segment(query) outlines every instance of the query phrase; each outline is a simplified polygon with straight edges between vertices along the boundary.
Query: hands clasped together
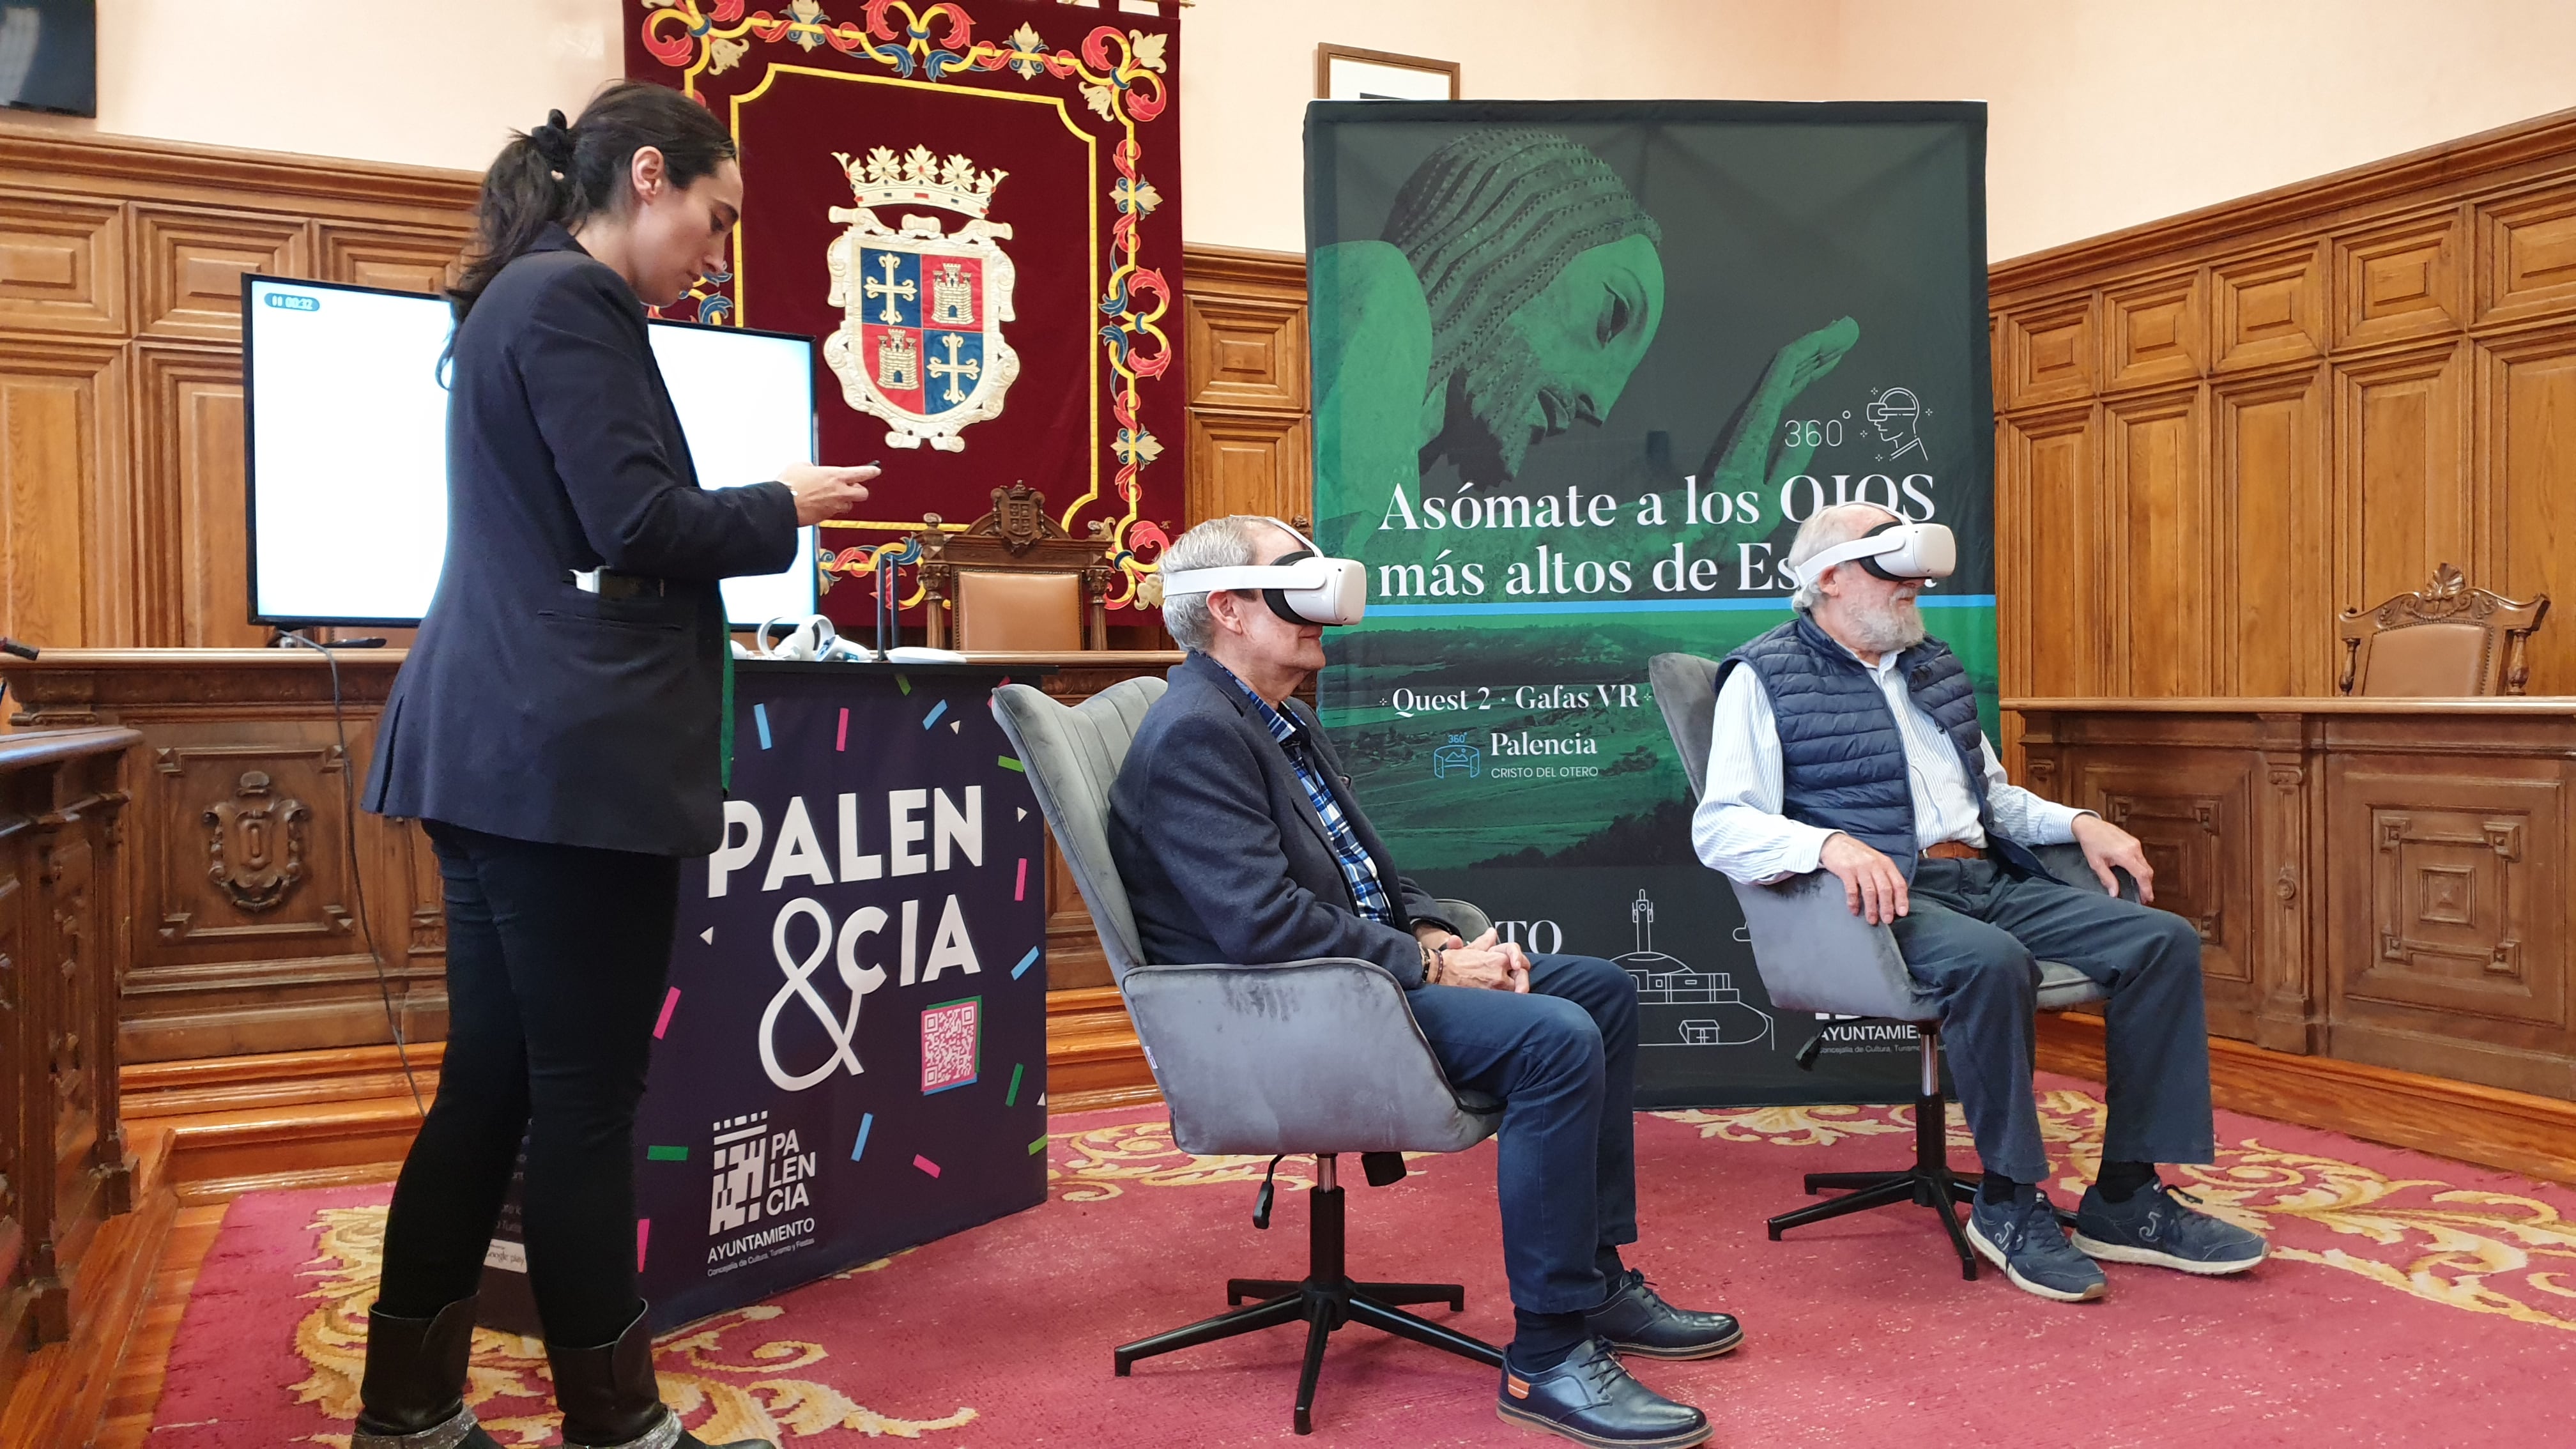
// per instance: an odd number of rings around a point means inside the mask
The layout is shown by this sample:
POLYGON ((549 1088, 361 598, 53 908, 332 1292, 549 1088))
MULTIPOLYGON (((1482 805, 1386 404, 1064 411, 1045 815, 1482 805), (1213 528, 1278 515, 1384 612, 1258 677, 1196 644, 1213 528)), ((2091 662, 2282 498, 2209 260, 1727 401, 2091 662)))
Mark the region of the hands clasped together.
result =
POLYGON ((1520 944, 1498 940, 1498 933, 1490 928, 1470 943, 1445 928, 1428 924, 1415 927, 1415 934, 1425 948, 1425 984, 1501 990, 1525 994, 1529 991, 1530 961, 1520 944))

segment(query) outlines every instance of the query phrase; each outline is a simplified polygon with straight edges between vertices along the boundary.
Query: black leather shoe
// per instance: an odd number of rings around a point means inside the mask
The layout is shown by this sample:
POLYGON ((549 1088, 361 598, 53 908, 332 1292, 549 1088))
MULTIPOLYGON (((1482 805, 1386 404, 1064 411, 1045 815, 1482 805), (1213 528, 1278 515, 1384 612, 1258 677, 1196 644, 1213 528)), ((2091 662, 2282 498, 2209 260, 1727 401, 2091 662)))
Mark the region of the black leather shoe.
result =
POLYGON ((678 1417, 661 1403, 652 1358, 652 1335, 642 1306, 615 1342, 591 1348, 568 1348, 548 1342, 546 1348, 563 1422, 563 1443, 576 1449, 778 1449, 768 1440, 743 1440, 712 1447, 682 1429, 678 1417))
POLYGON ((371 1307, 361 1390, 361 1409, 352 1439, 353 1449, 500 1449, 463 1401, 478 1297, 470 1296, 451 1303, 430 1319, 398 1319, 371 1307))
POLYGON ((1551 1432, 1598 1449, 1682 1449, 1704 1443, 1710 1434, 1710 1422, 1700 1410, 1662 1397, 1631 1377, 1605 1344, 1591 1338, 1555 1368, 1525 1376, 1506 1362, 1496 1412, 1506 1421, 1528 1428, 1551 1432))
POLYGON ((1731 1314, 1680 1310, 1661 1300, 1640 1272, 1631 1268, 1607 1301, 1586 1315, 1585 1328, 1614 1351, 1661 1359, 1682 1360, 1716 1357, 1732 1351, 1743 1341, 1743 1329, 1731 1314))

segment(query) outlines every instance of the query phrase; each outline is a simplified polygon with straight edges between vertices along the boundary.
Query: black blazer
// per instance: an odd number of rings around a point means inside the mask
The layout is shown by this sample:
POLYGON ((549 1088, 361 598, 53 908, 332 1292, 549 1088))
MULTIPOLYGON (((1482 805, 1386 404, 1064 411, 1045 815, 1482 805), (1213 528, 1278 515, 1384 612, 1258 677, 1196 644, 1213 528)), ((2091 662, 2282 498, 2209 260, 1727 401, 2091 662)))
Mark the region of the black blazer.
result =
POLYGON ((721 841, 719 726, 728 635, 718 580, 785 568, 797 550, 794 495, 781 482, 703 491, 647 337, 645 308, 623 279, 553 227, 532 251, 507 264, 455 334, 448 420, 450 533, 438 589, 383 712, 365 805, 383 815, 435 819, 510 838, 676 856, 705 854, 721 841), (599 568, 665 579, 664 593, 614 600, 577 589, 565 574, 599 568))
POLYGON ((1350 791, 1350 782, 1311 713, 1293 698, 1285 705, 1307 734, 1346 816, 1400 917, 1395 925, 1378 924, 1361 915, 1320 819, 1283 747, 1253 712, 1231 674, 1205 654, 1194 652, 1169 675, 1170 687, 1146 714, 1111 792, 1108 843, 1132 907, 1145 956, 1155 964, 1274 964, 1319 957, 1356 957, 1382 964, 1409 988, 1422 982, 1420 947, 1410 929, 1416 921, 1452 928, 1425 891, 1401 876, 1350 791))

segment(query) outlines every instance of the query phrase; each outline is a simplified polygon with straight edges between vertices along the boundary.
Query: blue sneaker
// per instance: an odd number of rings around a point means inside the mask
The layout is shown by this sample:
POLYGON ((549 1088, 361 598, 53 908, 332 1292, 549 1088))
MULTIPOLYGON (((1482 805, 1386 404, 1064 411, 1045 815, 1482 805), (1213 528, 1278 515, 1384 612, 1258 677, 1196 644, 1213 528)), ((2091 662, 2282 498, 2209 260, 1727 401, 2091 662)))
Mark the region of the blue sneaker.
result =
POLYGON ((2116 1262, 2149 1264, 2205 1276, 2228 1275, 2249 1269, 2265 1259, 2269 1245, 2260 1235, 2195 1209, 2200 1200, 2153 1179, 2123 1203, 2111 1203, 2096 1186, 2087 1190, 2080 1204, 2072 1243, 2090 1258, 2116 1262))
POLYGON ((1989 1204, 1980 1196, 1972 1205, 1965 1235, 1980 1254, 2005 1271, 2011 1282, 2026 1291, 2053 1300, 2071 1302, 2101 1298, 2108 1285, 2099 1266, 2069 1243, 2046 1193, 2033 1186, 2022 1186, 2010 1202, 1989 1204))

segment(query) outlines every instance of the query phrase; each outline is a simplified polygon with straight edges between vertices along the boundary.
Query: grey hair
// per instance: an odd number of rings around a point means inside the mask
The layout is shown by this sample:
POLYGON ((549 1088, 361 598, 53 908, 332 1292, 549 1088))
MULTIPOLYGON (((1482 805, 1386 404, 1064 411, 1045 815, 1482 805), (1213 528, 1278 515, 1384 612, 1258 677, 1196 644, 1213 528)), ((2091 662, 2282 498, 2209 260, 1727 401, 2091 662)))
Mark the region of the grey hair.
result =
MULTIPOLYGON (((1267 516, 1230 515, 1204 521, 1185 532, 1160 555, 1157 568, 1165 575, 1215 568, 1247 566, 1255 564, 1264 530, 1279 530, 1279 525, 1267 516)), ((1185 650, 1206 651, 1215 631, 1205 594, 1166 595, 1162 607, 1164 626, 1185 650)))
POLYGON ((1802 524, 1794 539, 1786 561, 1801 579, 1791 598, 1792 607, 1802 613, 1812 612, 1824 598, 1813 580, 1804 578, 1804 565, 1809 559, 1833 547, 1865 535, 1885 521, 1901 519, 1885 507, 1873 503, 1849 502, 1821 509, 1802 524))

